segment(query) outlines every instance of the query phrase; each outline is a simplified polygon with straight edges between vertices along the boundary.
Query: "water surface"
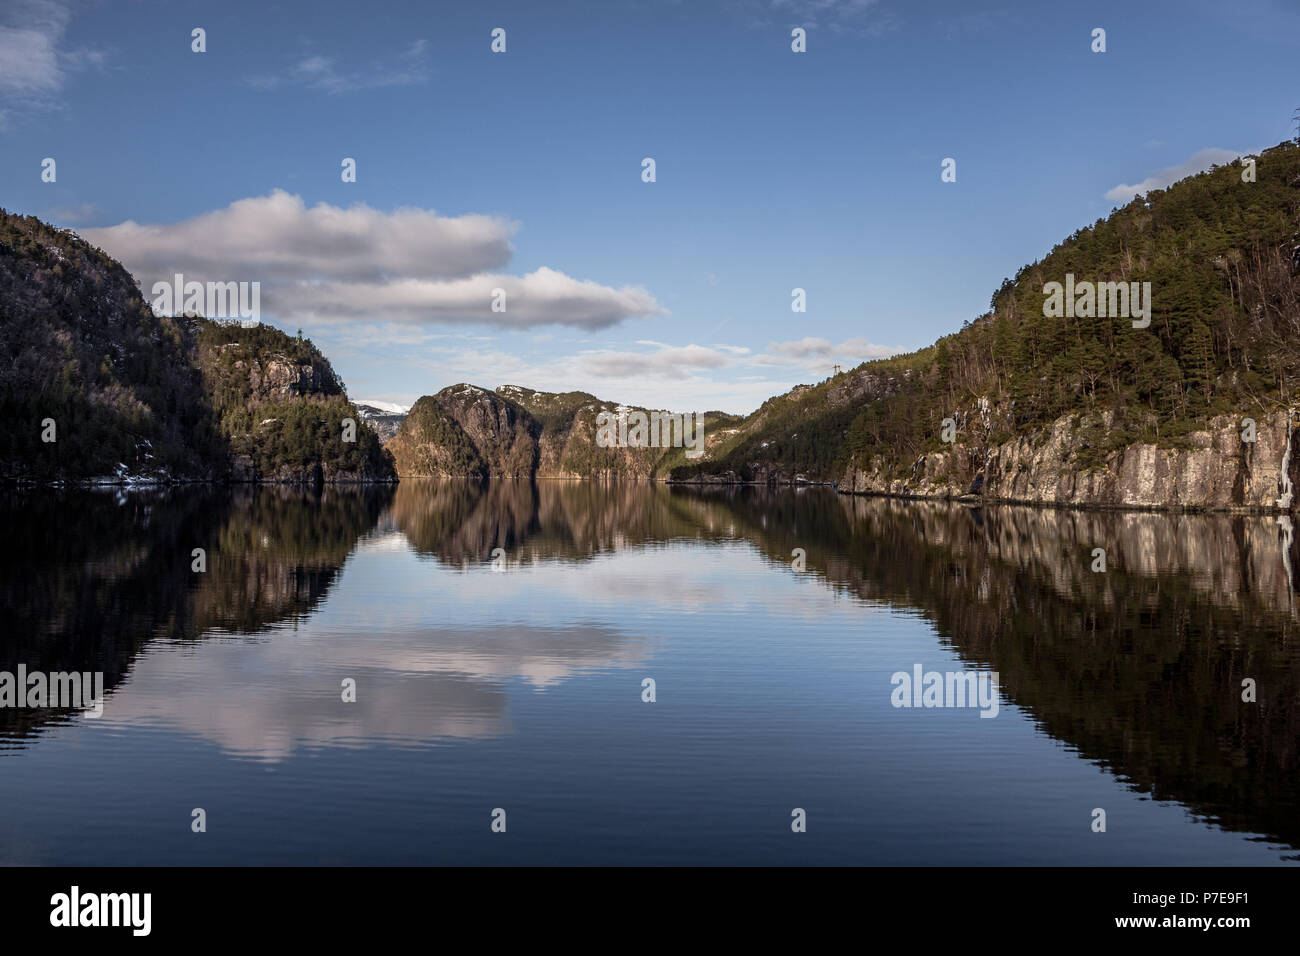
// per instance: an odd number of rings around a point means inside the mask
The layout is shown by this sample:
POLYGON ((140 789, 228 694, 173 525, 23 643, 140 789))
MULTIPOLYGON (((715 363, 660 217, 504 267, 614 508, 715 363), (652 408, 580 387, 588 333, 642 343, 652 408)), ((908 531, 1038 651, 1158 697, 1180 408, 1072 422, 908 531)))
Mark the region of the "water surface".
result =
POLYGON ((640 484, 405 481, 395 489, 25 493, 0 499, 9 546, 0 553, 0 670, 103 670, 108 693, 100 719, 74 711, 0 709, 0 863, 12 864, 834 863, 857 864, 1272 864, 1300 857, 1300 652, 1297 648, 1296 548, 1286 519, 1067 512, 849 498, 821 488, 683 490, 640 484), (893 707, 891 675, 914 669, 998 674, 999 709, 893 707), (1091 572, 1093 548, 1107 549, 1107 572, 1091 572), (207 833, 191 832, 191 810, 206 810, 207 833), (491 832, 493 808, 506 810, 507 833, 491 832), (806 811, 807 833, 791 832, 792 809, 806 811), (1106 833, 1092 832, 1093 809, 1106 810, 1106 833), (192 549, 202 547, 208 570, 192 572, 192 549), (1242 702, 1243 679, 1256 681, 1257 701, 1242 702), (356 703, 341 700, 346 679, 356 681, 356 703), (656 701, 642 701, 644 679, 654 679, 656 701))

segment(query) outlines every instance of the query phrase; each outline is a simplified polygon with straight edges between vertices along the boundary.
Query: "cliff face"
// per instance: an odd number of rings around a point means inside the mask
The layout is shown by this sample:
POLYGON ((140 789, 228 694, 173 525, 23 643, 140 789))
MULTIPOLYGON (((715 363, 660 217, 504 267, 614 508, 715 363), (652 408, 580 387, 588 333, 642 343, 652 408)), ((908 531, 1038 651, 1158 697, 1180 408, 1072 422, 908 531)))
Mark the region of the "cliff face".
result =
POLYGON ((618 416, 637 411, 649 414, 650 410, 603 401, 585 392, 555 393, 542 392, 516 385, 504 385, 496 391, 527 410, 540 425, 537 478, 625 478, 648 480, 655 476, 674 449, 659 447, 602 447, 597 444, 597 417, 603 410, 618 416))
POLYGON ((223 442, 224 474, 233 480, 299 484, 326 482, 361 483, 392 480, 395 476, 390 458, 360 412, 348 401, 342 384, 328 360, 311 343, 267 326, 248 328, 196 319, 187 321, 194 357, 223 442))
POLYGON ((590 409, 579 415, 565 429, 543 430, 540 440, 538 478, 592 478, 603 479, 618 478, 651 479, 664 450, 656 448, 603 448, 597 445, 595 417, 599 409, 590 409))
POLYGON ((597 444, 597 417, 602 410, 618 415, 647 410, 602 401, 584 392, 547 393, 508 384, 492 391, 461 383, 419 400, 386 448, 393 453, 399 475, 443 477, 576 478, 649 480, 685 453, 683 447, 602 447, 597 444))
POLYGON ((392 453, 398 474, 402 476, 531 478, 537 462, 539 425, 522 407, 490 391, 466 383, 445 388, 436 395, 422 397, 413 406, 396 434, 386 447, 392 453))
POLYGON ((1184 435, 1177 448, 1138 442, 1108 453, 1100 466, 1080 459, 1096 431, 1077 416, 1059 418, 1046 432, 988 445, 976 435, 956 441, 946 450, 918 457, 907 475, 890 474, 881 457, 851 464, 837 486, 843 492, 948 498, 968 496, 1040 504, 1113 507, 1243 510, 1291 510, 1296 504, 1290 491, 1300 480, 1300 460, 1289 452, 1294 432, 1286 411, 1257 419, 1254 442, 1243 441, 1241 421, 1224 415, 1211 419, 1204 430, 1184 435))
POLYGON ((218 363, 217 356, 234 357, 228 372, 232 384, 241 390, 246 400, 260 403, 282 401, 316 394, 327 395, 341 393, 332 375, 318 364, 294 358, 280 351, 272 351, 260 355, 248 343, 237 341, 200 349, 200 366, 206 371, 214 369, 218 363))

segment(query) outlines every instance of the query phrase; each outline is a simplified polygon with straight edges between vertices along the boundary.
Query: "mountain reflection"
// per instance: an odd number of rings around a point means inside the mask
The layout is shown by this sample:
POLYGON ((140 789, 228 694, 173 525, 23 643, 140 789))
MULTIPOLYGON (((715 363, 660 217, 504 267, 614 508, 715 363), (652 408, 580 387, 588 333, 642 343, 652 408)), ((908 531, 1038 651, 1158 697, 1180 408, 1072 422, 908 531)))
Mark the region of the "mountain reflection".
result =
MULTIPOLYGON (((8 532, 9 546, 0 550, 0 594, 7 632, 0 649, 0 670, 14 672, 21 662, 30 671, 103 671, 107 698, 128 676, 141 649, 155 641, 193 642, 223 632, 254 634, 311 612, 320 602, 360 536, 374 526, 392 490, 328 488, 318 492, 270 486, 221 491, 189 488, 131 494, 117 500, 109 494, 81 491, 41 494, 11 494, 0 499, 0 520, 8 532), (193 571, 193 549, 206 551, 206 572, 193 571)), ((66 711, 0 708, 0 736, 18 737, 45 722, 66 719, 66 711)))
POLYGON ((1031 509, 972 510, 851 498, 845 502, 853 549, 827 573, 860 595, 921 607, 961 656, 999 671, 1003 692, 1032 715, 1042 729, 1159 800, 1175 800, 1227 829, 1252 831, 1300 847, 1300 825, 1293 812, 1300 803, 1300 672, 1294 568, 1298 567, 1289 522, 1264 517, 1060 512, 1031 509), (1108 571, 1091 572, 1091 550, 1107 549, 1108 571), (1258 702, 1242 702, 1243 679, 1255 680, 1258 702))
MULTIPOLYGON (((159 723, 215 742, 227 752, 275 761, 301 747, 412 746, 510 733, 509 681, 521 681, 540 692, 585 670, 638 665, 652 658, 652 641, 629 625, 490 617, 414 627, 402 611, 424 600, 472 602, 461 571, 489 573, 493 549, 502 548, 510 567, 588 562, 629 550, 677 544, 743 542, 770 561, 773 573, 790 573, 791 551, 805 549, 808 572, 839 593, 920 613, 961 658, 998 672, 1003 693, 1047 733, 1156 799, 1177 801, 1219 825, 1299 847, 1300 676, 1295 595, 1300 547, 1286 519, 996 508, 844 497, 825 490, 685 489, 640 483, 412 481, 387 488, 176 490, 115 498, 97 493, 21 494, 0 499, 10 544, 0 555, 0 593, 6 621, 0 670, 104 670, 108 723, 159 723), (425 557, 353 579, 350 558, 387 550, 425 557), (336 595, 366 627, 312 629, 336 595), (358 703, 341 708, 338 687, 349 676, 358 682, 358 703), (191 551, 206 548, 207 572, 191 571, 191 551), (1106 549, 1108 570, 1091 572, 1093 548, 1106 549), (1242 681, 1256 683, 1259 702, 1242 702, 1242 681)), ((21 749, 68 712, 0 709, 0 738, 21 749)))

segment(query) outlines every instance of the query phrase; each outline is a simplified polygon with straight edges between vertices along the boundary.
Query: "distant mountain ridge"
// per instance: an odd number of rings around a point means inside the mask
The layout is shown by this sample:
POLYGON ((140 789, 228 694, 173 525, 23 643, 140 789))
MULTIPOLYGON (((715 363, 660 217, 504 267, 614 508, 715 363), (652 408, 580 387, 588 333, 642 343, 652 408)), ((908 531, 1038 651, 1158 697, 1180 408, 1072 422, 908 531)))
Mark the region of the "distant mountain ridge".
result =
POLYGON ((384 480, 404 476, 669 480, 702 483, 833 483, 844 492, 1093 506, 1293 510, 1300 470, 1294 439, 1300 424, 1300 146, 1287 142, 1262 152, 1251 172, 1239 160, 1148 193, 1066 239, 996 289, 987 312, 924 350, 874 361, 770 399, 748 416, 704 413, 704 454, 688 460, 682 447, 605 447, 597 440, 598 416, 655 412, 577 392, 544 392, 522 386, 452 385, 402 411, 384 401, 354 405, 328 362, 312 344, 267 327, 244 329, 203 320, 154 316, 123 267, 70 232, 0 211, 0 409, 16 427, 0 431, 0 479, 49 481, 149 476, 272 481, 384 480), (1098 313, 1083 299, 1063 316, 1044 307, 1049 286, 1082 283, 1150 283, 1151 322, 1098 313), (340 440, 348 418, 355 420, 356 442, 340 440), (57 426, 57 442, 42 439, 47 422, 57 426))
MULTIPOLYGON (((492 390, 462 382, 416 401, 398 432, 385 446, 392 453, 399 476, 546 478, 624 478, 648 480, 662 477, 685 458, 685 447, 603 447, 597 442, 598 416, 602 411, 617 414, 655 411, 601 400, 585 392, 551 393, 515 385, 504 385, 492 390)), ((706 444, 714 426, 740 418, 710 411, 702 416, 706 444)))
POLYGON ((409 412, 409 407, 395 403, 384 402, 373 400, 363 399, 354 401, 353 405, 378 436, 381 442, 387 442, 395 435, 409 412))
POLYGON ((376 414, 403 415, 409 412, 410 406, 373 399, 354 399, 353 403, 359 410, 363 409, 376 414))

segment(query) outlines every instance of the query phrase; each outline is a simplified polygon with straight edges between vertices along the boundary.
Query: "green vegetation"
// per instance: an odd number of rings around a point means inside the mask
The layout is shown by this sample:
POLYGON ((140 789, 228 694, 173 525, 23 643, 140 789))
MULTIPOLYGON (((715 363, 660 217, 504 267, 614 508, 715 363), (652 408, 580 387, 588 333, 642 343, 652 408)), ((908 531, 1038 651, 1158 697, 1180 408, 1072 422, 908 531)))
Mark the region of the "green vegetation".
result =
POLYGON ((343 475, 383 479, 392 476, 391 465, 373 432, 347 400, 343 383, 313 344, 266 326, 247 328, 202 319, 155 316, 130 275, 118 263, 71 232, 0 210, 0 413, 9 426, 0 431, 0 481, 80 480, 125 475, 195 479, 267 477, 294 480, 343 475), (356 442, 342 442, 342 418, 357 421, 356 442), (47 420, 53 422, 55 441, 43 441, 47 420))
POLYGON ((344 385, 328 361, 308 339, 293 337, 265 324, 249 328, 199 319, 188 320, 205 386, 229 459, 246 471, 241 477, 308 478, 344 475, 377 478, 391 474, 391 467, 377 435, 346 397, 344 385), (355 422, 355 441, 344 441, 344 418, 355 422))
POLYGON ((397 462, 400 473, 411 475, 454 475, 483 479, 488 476, 488 469, 472 442, 458 423, 439 405, 435 396, 423 396, 412 406, 396 436, 391 440, 389 448, 397 462))
POLYGON ((920 456, 940 449, 940 423, 951 416, 965 434, 977 424, 985 445, 1037 434, 1059 417, 1077 415, 1087 437, 1078 452, 1081 467, 1098 467, 1109 452, 1140 440, 1175 448, 1216 414, 1261 415, 1300 402, 1300 149, 1288 141, 1258 156, 1256 182, 1244 182, 1242 162, 1215 168, 1134 200, 1059 244, 1042 260, 1026 266, 994 292, 988 312, 922 351, 868 363, 819 384, 769 400, 701 463, 674 468, 676 480, 731 471, 747 481, 765 468, 825 480, 839 478, 850 462, 880 457, 891 474, 903 475, 920 456), (1081 281, 1151 282, 1153 319, 1149 328, 1134 329, 1129 318, 1045 318, 1043 284, 1064 281, 1068 272, 1081 281))
MULTIPOLYGON (((622 477, 641 479, 661 477, 674 465, 687 460, 684 447, 601 447, 597 442, 597 418, 600 412, 620 408, 649 415, 651 410, 604 401, 584 392, 548 393, 509 384, 492 391, 461 382, 419 400, 387 448, 394 454, 400 474, 474 477, 511 476, 603 478, 622 477)), ((740 417, 714 412, 705 414, 705 438, 720 423, 739 424, 740 417)))
POLYGON ((7 426, 0 431, 0 479, 28 478, 38 480, 112 474, 121 462, 133 470, 199 471, 217 452, 221 443, 206 411, 197 372, 187 358, 187 335, 178 320, 153 316, 131 278, 119 264, 69 231, 55 229, 34 218, 0 212, 0 413, 7 426), (45 419, 54 421, 56 442, 42 442, 45 419))

